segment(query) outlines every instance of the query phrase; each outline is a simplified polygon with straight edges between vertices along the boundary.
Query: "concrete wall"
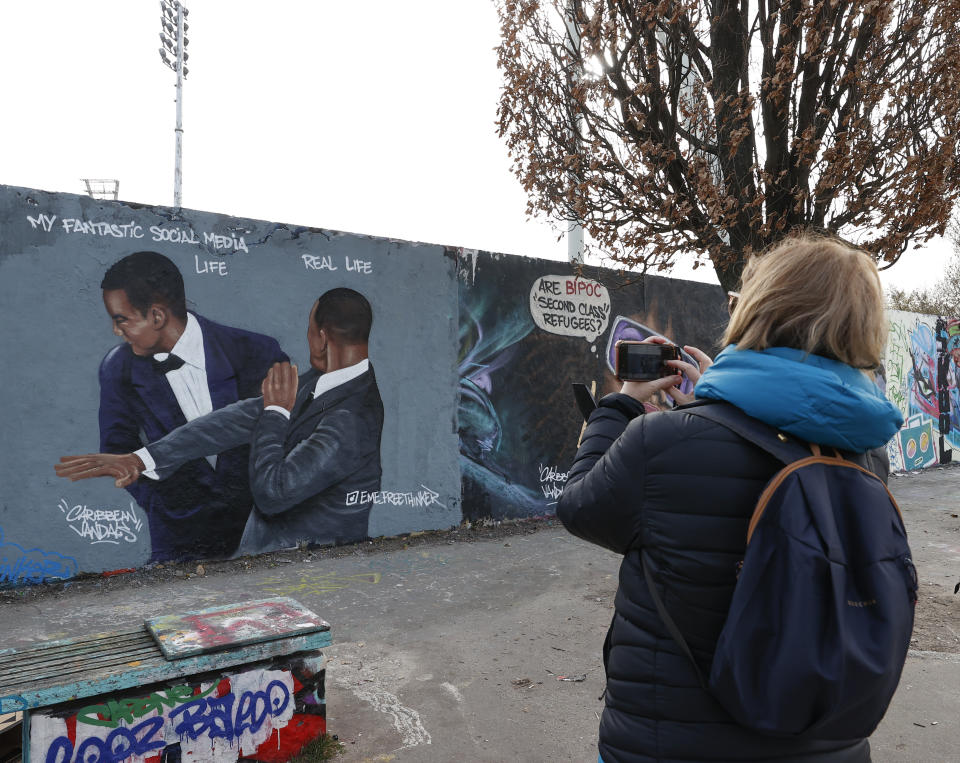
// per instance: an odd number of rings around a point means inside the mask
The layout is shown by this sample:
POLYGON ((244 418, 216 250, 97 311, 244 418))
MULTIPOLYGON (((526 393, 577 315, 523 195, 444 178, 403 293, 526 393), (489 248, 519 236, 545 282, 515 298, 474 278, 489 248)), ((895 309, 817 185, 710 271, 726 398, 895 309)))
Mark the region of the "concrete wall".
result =
MULTIPOLYGON (((368 531, 373 536, 449 527, 461 521, 456 415, 457 259, 442 248, 197 212, 145 207, 0 186, 0 302, 5 328, 0 339, 7 401, 0 414, 0 533, 0 583, 17 584, 92 572, 141 567, 152 558, 148 517, 132 498, 106 478, 72 483, 53 474, 59 457, 99 450, 98 411, 100 400, 98 369, 105 354, 117 345, 99 288, 105 269, 125 255, 143 249, 153 249, 173 259, 184 277, 189 309, 216 322, 273 337, 301 370, 309 368, 306 337, 310 308, 319 295, 331 287, 348 286, 367 296, 374 314, 370 353, 384 407, 381 492, 373 498, 368 531)), ((218 526, 193 527, 197 534, 218 533, 218 526)))
POLYGON ((890 331, 884 362, 885 390, 889 399, 899 407, 905 418, 905 425, 897 436, 887 444, 892 468, 896 470, 914 470, 952 462, 954 448, 960 448, 960 391, 957 386, 960 369, 960 319, 891 310, 888 314, 890 331))
MULTIPOLYGON (((160 559, 149 528, 154 510, 103 478, 72 483, 54 474, 60 456, 95 452, 101 448, 101 362, 118 344, 99 287, 107 267, 134 251, 151 249, 170 257, 183 275, 189 310, 218 323, 273 338, 302 371, 309 365, 306 337, 309 311, 316 297, 330 288, 347 286, 365 295, 374 313, 369 352, 384 409, 380 454, 382 473, 379 490, 370 496, 369 536, 448 528, 466 520, 552 515, 583 427, 570 384, 583 381, 598 396, 616 389, 610 353, 617 338, 639 339, 653 333, 715 353, 727 316, 724 296, 717 286, 589 267, 577 274, 565 263, 403 242, 192 211, 183 212, 0 186, 0 308, 6 329, 0 338, 7 398, 0 414, 0 585, 15 585, 143 566, 160 559)), ((958 438, 957 350, 960 322, 893 312, 885 371, 888 394, 903 410, 909 425, 889 446, 895 468, 917 468, 945 461, 958 438)), ((218 535, 229 519, 243 527, 252 509, 248 502, 231 506, 215 519, 191 520, 186 499, 184 526, 197 541, 218 535)), ((135 389, 147 406, 155 402, 135 389)))

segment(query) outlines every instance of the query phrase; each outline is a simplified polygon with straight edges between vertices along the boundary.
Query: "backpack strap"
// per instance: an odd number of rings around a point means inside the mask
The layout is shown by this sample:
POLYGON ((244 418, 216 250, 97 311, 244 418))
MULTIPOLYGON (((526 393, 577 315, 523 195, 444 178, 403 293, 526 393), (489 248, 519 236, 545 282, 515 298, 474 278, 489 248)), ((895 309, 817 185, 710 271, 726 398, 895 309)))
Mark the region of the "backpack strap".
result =
POLYGON ((699 402, 679 409, 686 413, 712 421, 730 430, 765 451, 784 464, 789 464, 800 459, 811 456, 811 448, 803 441, 783 433, 763 422, 749 415, 730 403, 712 400, 699 402))
MULTIPOLYGON (((709 420, 726 428, 765 451, 786 465, 811 456, 811 448, 801 441, 783 434, 763 422, 748 415, 732 404, 721 401, 701 400, 680 408, 683 412, 709 420)), ((646 550, 641 548, 640 554, 643 571, 648 590, 661 620, 674 641, 688 659, 702 688, 709 691, 708 686, 690 648, 675 622, 669 614, 657 590, 653 578, 652 562, 646 550)))

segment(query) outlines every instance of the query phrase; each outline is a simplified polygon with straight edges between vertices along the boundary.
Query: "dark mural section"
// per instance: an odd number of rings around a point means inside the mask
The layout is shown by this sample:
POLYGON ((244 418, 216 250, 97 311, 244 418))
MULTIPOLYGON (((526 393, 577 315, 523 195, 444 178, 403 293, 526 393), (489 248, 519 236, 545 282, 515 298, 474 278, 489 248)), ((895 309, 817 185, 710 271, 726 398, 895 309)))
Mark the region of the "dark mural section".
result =
POLYGON ((552 514, 574 455, 583 421, 574 403, 572 383, 583 382, 599 397, 620 388, 613 374, 613 346, 617 340, 661 335, 679 344, 694 345, 713 355, 727 318, 725 298, 718 286, 591 268, 573 269, 570 264, 459 250, 460 309, 458 361, 459 389, 458 422, 464 515, 465 519, 526 517, 552 514))

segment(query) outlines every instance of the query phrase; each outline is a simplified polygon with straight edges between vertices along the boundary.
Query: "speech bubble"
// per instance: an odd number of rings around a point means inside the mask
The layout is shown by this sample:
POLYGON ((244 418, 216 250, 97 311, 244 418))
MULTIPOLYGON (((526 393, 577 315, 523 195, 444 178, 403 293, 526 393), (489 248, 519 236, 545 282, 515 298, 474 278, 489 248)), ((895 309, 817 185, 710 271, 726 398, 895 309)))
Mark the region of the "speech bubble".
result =
POLYGON ((600 282, 575 276, 557 275, 548 275, 537 278, 530 291, 530 308, 532 317, 539 328, 551 333, 566 336, 581 337, 592 343, 606 330, 610 315, 609 291, 600 282))

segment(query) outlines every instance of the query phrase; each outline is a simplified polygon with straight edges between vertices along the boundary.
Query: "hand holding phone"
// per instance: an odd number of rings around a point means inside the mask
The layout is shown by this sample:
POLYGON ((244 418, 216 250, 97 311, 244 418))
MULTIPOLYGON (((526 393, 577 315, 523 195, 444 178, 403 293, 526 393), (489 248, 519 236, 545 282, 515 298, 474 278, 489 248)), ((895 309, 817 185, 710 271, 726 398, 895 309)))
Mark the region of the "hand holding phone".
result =
POLYGON ((620 381, 649 381, 677 374, 678 370, 666 362, 682 360, 680 350, 676 345, 662 343, 652 343, 622 340, 615 344, 616 376, 620 381))
MULTIPOLYGON (((673 372, 682 374, 692 385, 696 385, 702 375, 712 364, 712 359, 705 353, 697 347, 687 345, 682 348, 687 359, 680 359, 667 362, 672 368, 673 372)), ((681 405, 692 402, 696 398, 692 392, 683 392, 679 388, 666 390, 676 404, 681 405)))
POLYGON ((623 340, 615 345, 615 356, 617 377, 624 382, 621 392, 629 395, 642 402, 649 399, 659 392, 664 392, 677 404, 691 403, 695 398, 692 391, 681 391, 681 383, 685 377, 693 386, 712 363, 711 358, 699 349, 692 346, 676 347, 663 337, 655 336, 641 342, 623 340))

